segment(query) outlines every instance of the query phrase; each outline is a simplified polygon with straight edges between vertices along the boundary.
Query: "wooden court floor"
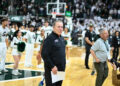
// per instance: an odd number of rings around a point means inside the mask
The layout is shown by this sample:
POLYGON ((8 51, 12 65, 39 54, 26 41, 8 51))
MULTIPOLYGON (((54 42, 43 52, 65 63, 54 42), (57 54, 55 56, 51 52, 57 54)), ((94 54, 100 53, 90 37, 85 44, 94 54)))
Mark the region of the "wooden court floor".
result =
MULTIPOLYGON (((69 47, 70 53, 69 63, 66 64, 66 76, 62 86, 95 86, 95 84, 96 74, 92 76, 91 77, 92 66, 93 60, 91 55, 90 58, 89 62, 90 68, 89 70, 85 69, 84 64, 85 50, 84 48, 76 47, 71 47, 70 49, 69 47)), ((39 75, 37 76, 25 78, 21 78, 15 77, 13 78, 15 79, 5 80, 0 81, 0 86, 38 86, 38 85, 42 78, 42 75, 39 75)), ((24 67, 24 63, 25 51, 23 54, 19 65, 19 69, 22 70, 26 70, 35 71, 44 72, 44 69, 39 69, 36 67, 37 63, 36 59, 37 51, 36 52, 35 50, 34 55, 32 58, 33 67, 29 68, 24 67)), ((112 68, 110 64, 108 62, 109 68, 109 75, 105 82, 103 86, 113 86, 112 83, 112 68)), ((11 55, 11 49, 8 49, 7 54, 6 62, 10 62, 13 63, 14 61, 13 62, 13 57, 11 55)), ((13 64, 9 64, 11 65, 6 65, 6 68, 10 68, 11 70, 13 68, 13 64)), ((6 77, 1 75, 0 77, 6 78, 6 77)), ((43 63, 42 64, 43 66, 43 63)))

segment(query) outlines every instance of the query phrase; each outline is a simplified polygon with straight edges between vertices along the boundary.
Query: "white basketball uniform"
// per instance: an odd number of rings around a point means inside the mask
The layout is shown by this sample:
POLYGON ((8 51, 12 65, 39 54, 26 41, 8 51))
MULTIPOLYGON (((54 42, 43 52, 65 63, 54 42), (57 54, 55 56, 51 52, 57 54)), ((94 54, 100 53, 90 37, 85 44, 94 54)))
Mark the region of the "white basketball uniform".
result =
POLYGON ((25 66, 28 67, 32 65, 32 58, 34 49, 35 37, 35 33, 33 32, 28 31, 25 37, 27 39, 26 48, 25 62, 25 66))
POLYGON ((0 26, 0 59, 1 57, 0 64, 0 70, 4 70, 5 69, 5 65, 6 55, 7 47, 6 43, 6 39, 8 39, 7 33, 8 34, 9 33, 9 29, 7 27, 3 28, 4 27, 0 26))
POLYGON ((42 28, 45 32, 45 37, 47 37, 50 33, 51 35, 51 33, 53 30, 54 29, 50 26, 47 27, 43 26, 42 28))

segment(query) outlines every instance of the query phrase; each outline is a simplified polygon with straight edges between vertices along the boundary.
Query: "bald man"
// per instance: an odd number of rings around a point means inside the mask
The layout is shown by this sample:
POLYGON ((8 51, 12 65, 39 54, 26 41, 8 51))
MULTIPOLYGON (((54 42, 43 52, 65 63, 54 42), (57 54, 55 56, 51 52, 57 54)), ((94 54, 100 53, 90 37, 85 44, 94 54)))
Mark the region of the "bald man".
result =
POLYGON ((63 30, 63 22, 61 21, 56 21, 53 25, 53 32, 44 40, 42 52, 41 55, 42 53, 42 57, 44 61, 45 72, 45 76, 46 86, 60 86, 62 85, 62 81, 57 82, 53 84, 52 81, 51 75, 51 71, 54 73, 52 74, 57 74, 58 71, 65 71, 65 66, 66 62, 65 55, 66 57, 65 52, 65 46, 64 39, 61 35, 63 30))

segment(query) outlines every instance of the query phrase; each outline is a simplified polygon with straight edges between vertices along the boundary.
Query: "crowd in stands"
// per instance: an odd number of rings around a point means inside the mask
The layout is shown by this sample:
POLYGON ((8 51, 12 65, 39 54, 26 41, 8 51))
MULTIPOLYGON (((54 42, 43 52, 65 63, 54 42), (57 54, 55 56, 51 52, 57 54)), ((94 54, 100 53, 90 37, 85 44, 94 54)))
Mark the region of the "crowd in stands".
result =
MULTIPOLYGON (((60 0, 60 2, 66 2, 67 4, 66 9, 67 11, 71 11, 72 13, 73 18, 90 18, 99 17, 107 19, 107 18, 112 17, 114 19, 120 19, 120 4, 119 6, 120 0, 60 0)), ((37 16, 46 17, 47 15, 46 11, 47 7, 46 9, 47 5, 46 7, 47 2, 54 2, 58 0, 0 0, 1 4, 0 2, 0 15, 19 15, 28 16, 26 15, 33 16, 37 16)))
MULTIPOLYGON (((60 0, 60 2, 66 2, 67 5, 66 8, 67 11, 71 11, 72 13, 72 17, 71 22, 72 28, 69 23, 68 25, 68 20, 64 17, 61 18, 61 21, 62 19, 64 23, 64 27, 66 27, 68 28, 70 33, 71 33, 71 36, 73 44, 78 44, 78 40, 81 34, 84 39, 84 36, 85 32, 88 28, 90 23, 92 23, 94 27, 94 29, 97 34, 99 33, 99 29, 103 28, 109 30, 110 35, 112 35, 116 30, 120 31, 120 23, 118 19, 120 19, 120 5, 119 7, 120 0, 60 0), (80 34, 79 36, 77 35, 80 34)), ((52 26, 53 22, 53 21, 50 16, 49 18, 46 13, 46 6, 47 2, 55 2, 58 0, 0 0, 0 15, 18 15, 23 16, 23 22, 21 22, 21 26, 22 25, 26 28, 28 28, 29 25, 31 25, 35 27, 35 31, 37 31, 37 27, 38 28, 43 26, 46 19, 46 17, 49 22, 49 25, 52 26)))

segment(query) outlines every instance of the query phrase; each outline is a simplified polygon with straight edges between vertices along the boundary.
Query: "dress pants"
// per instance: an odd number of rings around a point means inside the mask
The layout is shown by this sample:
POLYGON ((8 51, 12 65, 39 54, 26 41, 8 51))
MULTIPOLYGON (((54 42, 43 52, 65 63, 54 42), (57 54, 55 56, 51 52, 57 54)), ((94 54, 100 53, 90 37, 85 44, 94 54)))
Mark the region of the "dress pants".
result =
POLYGON ((117 59, 119 55, 119 47, 114 47, 113 53, 113 57, 117 62, 117 59))
POLYGON ((85 62, 85 66, 88 67, 89 67, 88 64, 90 52, 90 48, 92 48, 90 46, 86 46, 86 51, 85 62))
POLYGON ((57 82, 53 84, 52 83, 51 73, 51 69, 47 66, 45 64, 45 80, 46 86, 62 86, 62 81, 57 82))
POLYGON ((104 82, 108 75, 108 66, 106 62, 101 62, 97 63, 95 62, 94 64, 96 69, 97 75, 96 79, 96 83, 95 86, 102 86, 104 82))

